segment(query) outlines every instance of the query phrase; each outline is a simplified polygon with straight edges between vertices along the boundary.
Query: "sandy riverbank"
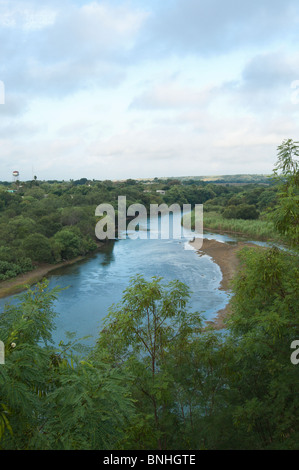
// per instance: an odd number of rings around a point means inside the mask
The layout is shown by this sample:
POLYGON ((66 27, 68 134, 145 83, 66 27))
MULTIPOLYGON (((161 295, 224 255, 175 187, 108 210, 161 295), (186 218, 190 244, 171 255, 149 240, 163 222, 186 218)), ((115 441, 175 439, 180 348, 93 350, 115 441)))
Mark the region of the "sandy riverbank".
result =
POLYGON ((73 260, 60 263, 54 265, 46 264, 41 265, 31 271, 27 272, 16 277, 12 279, 9 279, 0 283, 0 298, 3 298, 7 296, 16 294, 21 292, 30 286, 40 281, 47 276, 50 272, 59 268, 79 261, 83 259, 83 257, 80 257, 73 260))
MULTIPOLYGON (((214 240, 206 239, 204 238, 203 240, 195 238, 194 241, 189 242, 191 245, 201 256, 206 255, 210 256, 216 264, 220 267, 222 274, 222 279, 220 288, 224 290, 230 290, 230 285, 233 278, 239 267, 239 261, 237 254, 239 250, 246 246, 257 247, 255 244, 243 242, 225 243, 214 240)), ((206 322, 212 325, 217 329, 221 329, 225 327, 224 320, 230 313, 230 303, 225 308, 217 312, 217 316, 214 321, 206 322)))
MULTIPOLYGON (((204 239, 201 247, 201 239, 196 239, 189 244, 202 256, 206 255, 210 256, 216 264, 220 267, 222 274, 222 278, 220 288, 224 290, 230 290, 230 282, 233 278, 239 266, 239 260, 237 256, 238 251, 245 246, 256 246, 255 244, 243 242, 229 243, 224 243, 214 240, 204 239)), ((53 271, 61 267, 73 264, 86 258, 82 256, 75 259, 55 264, 42 264, 32 271, 20 275, 15 278, 0 282, 0 298, 19 293, 23 291, 28 287, 40 281, 53 271)), ((230 314, 230 305, 228 304, 225 308, 217 312, 215 320, 208 323, 212 324, 215 328, 220 329, 225 327, 223 320, 230 314)), ((101 249, 102 245, 97 249, 101 249)))
MULTIPOLYGON (((71 260, 70 260, 55 264, 41 264, 33 270, 20 275, 12 279, 5 280, 0 282, 0 299, 11 295, 17 294, 27 289, 28 287, 33 285, 45 278, 48 274, 57 269, 63 267, 74 264, 85 259, 87 256, 80 256, 71 260)), ((98 242, 98 250, 100 250, 104 244, 98 242)))

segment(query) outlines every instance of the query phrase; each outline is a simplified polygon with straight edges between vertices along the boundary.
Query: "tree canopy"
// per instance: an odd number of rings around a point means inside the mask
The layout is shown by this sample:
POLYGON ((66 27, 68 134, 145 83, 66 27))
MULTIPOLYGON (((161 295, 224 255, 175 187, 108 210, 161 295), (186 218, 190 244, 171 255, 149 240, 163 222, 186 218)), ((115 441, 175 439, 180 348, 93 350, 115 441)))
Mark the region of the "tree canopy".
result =
MULTIPOLYGON (((144 449, 148 450, 279 449, 297 450, 299 446, 299 365, 291 360, 292 345, 299 340, 299 306, 298 289, 299 279, 297 218, 298 214, 298 165, 294 159, 298 154, 298 144, 288 139, 280 146, 275 174, 279 184, 275 204, 269 212, 279 230, 291 242, 286 250, 275 246, 243 248, 240 252, 240 268, 232 283, 231 313, 226 319, 224 331, 219 331, 208 325, 200 312, 191 312, 189 304, 190 291, 179 279, 166 284, 162 278, 145 279, 140 273, 131 279, 120 303, 111 307, 95 345, 88 350, 72 332, 67 333, 67 341, 55 345, 52 338, 56 315, 54 304, 60 289, 49 289, 47 280, 27 290, 15 305, 7 305, 0 315, 0 337, 5 347, 5 363, 0 365, 0 448, 7 450, 81 450, 144 449)), ((40 192, 33 191, 29 200, 23 201, 17 196, 18 204, 33 204, 34 210, 20 215, 12 196, 0 198, 2 205, 15 214, 11 227, 25 251, 19 251, 2 225, 6 245, 0 246, 2 272, 12 269, 15 258, 24 264, 31 263, 32 255, 39 259, 49 243, 58 257, 75 256, 86 248, 87 239, 76 224, 78 212, 63 213, 56 231, 49 237, 39 232, 27 236, 27 227, 36 227, 38 219, 31 216, 35 210, 40 214, 40 192), (34 253, 35 242, 40 248, 34 253)), ((268 190, 251 192, 248 204, 265 204, 265 200, 273 201, 268 190)), ((62 185, 54 183, 51 206, 59 213, 56 197, 69 198, 62 185)), ((85 181, 79 180, 72 189, 78 197, 92 193, 85 181)), ((246 194, 242 189, 231 202, 237 207, 242 206, 246 194)), ((112 192, 113 184, 107 181, 100 186, 106 192, 112 192)), ((235 197, 229 191, 219 190, 218 198, 235 197)), ((170 188, 175 195, 179 185, 175 182, 170 188)), ((129 181, 129 192, 139 186, 129 181)))

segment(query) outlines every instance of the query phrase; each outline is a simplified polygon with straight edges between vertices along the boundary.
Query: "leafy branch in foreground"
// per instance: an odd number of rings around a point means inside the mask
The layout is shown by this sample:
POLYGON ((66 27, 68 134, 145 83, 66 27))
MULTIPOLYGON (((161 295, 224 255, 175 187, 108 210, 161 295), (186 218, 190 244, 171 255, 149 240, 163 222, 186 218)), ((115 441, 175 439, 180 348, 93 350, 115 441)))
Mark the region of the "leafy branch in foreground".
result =
POLYGON ((166 448, 170 445, 169 426, 176 430, 178 424, 176 413, 172 412, 175 406, 174 397, 176 393, 174 377, 175 368, 179 363, 180 351, 185 351, 192 339, 197 336, 202 327, 202 319, 198 313, 188 312, 189 290, 186 285, 178 281, 173 281, 166 285, 162 285, 162 278, 154 277, 149 281, 145 280, 143 276, 138 275, 131 280, 129 287, 124 292, 122 303, 112 306, 101 333, 95 350, 94 355, 104 360, 113 367, 124 371, 129 381, 133 397, 136 401, 137 416, 128 425, 125 441, 121 442, 123 446, 134 445, 141 449, 145 444, 152 448, 166 448), (148 428, 152 430, 149 439, 148 428))
POLYGON ((5 344, 5 364, 0 366, 0 447, 4 449, 103 449, 114 445, 115 440, 122 436, 123 423, 132 411, 132 404, 126 387, 118 372, 98 362, 94 364, 75 354, 76 342, 73 349, 71 344, 62 345, 58 348, 52 343, 55 313, 52 306, 60 289, 49 290, 46 280, 19 297, 19 303, 7 306, 1 316, 0 338, 5 344))
POLYGON ((279 184, 278 199, 278 205, 273 214, 273 219, 276 229, 282 234, 287 236, 291 244, 295 248, 297 248, 299 243, 299 161, 295 158, 299 156, 299 143, 289 139, 283 142, 278 148, 278 158, 274 172, 275 177, 279 184))

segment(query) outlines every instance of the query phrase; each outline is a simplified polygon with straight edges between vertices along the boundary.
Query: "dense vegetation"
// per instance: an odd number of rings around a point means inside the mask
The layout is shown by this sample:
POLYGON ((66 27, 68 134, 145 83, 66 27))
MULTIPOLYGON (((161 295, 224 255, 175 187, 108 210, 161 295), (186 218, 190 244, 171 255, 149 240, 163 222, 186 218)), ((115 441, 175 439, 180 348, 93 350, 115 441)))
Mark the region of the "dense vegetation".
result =
POLYGON ((97 240, 95 236, 95 227, 96 223, 95 208, 103 202, 108 202, 117 208, 118 195, 126 195, 129 203, 140 202, 149 205, 149 197, 144 194, 140 188, 134 186, 134 181, 129 181, 124 184, 107 181, 103 182, 88 182, 85 177, 80 180, 68 182, 40 182, 36 180, 14 184, 14 193, 7 192, 6 186, 2 185, 0 192, 0 280, 4 280, 30 270, 35 266, 44 263, 55 263, 85 255, 97 249, 97 240))
POLYGON ((267 183, 255 183, 243 185, 210 183, 197 179, 155 179, 151 181, 138 181, 129 179, 123 182, 101 181, 90 181, 85 178, 75 181, 64 182, 52 181, 38 181, 36 177, 33 181, 19 182, 9 185, 5 183, 0 184, 0 281, 8 279, 28 271, 41 264, 53 264, 85 255, 96 250, 99 244, 95 236, 95 227, 96 223, 95 208, 103 202, 112 204, 117 212, 118 196, 126 196, 128 206, 134 203, 141 203, 149 210, 150 204, 192 204, 204 204, 205 215, 204 223, 207 228, 230 230, 266 238, 281 238, 269 217, 277 205, 277 196, 278 186, 273 178, 268 178, 267 183))
MULTIPOLYGON (((281 251, 274 247, 244 249, 241 253, 241 268, 233 283, 232 313, 227 322, 227 335, 205 327, 201 316, 188 308, 189 289, 177 279, 167 285, 159 278, 145 280, 140 274, 131 280, 120 304, 112 306, 95 346, 87 352, 70 333, 68 343, 56 347, 50 342, 56 319, 52 304, 59 290, 49 290, 46 282, 23 294, 17 306, 7 306, 1 317, 0 336, 5 345, 5 365, 0 366, 0 444, 3 449, 274 449, 298 449, 299 435, 298 366, 290 361, 292 341, 299 339, 298 258, 298 165, 295 159, 297 147, 292 141, 286 141, 280 149, 277 168, 282 173, 277 177, 276 202, 272 212, 274 227, 288 239, 293 251, 281 251)), ((176 184, 168 192, 186 189, 176 184)), ((208 189, 193 187, 194 192, 208 189)))

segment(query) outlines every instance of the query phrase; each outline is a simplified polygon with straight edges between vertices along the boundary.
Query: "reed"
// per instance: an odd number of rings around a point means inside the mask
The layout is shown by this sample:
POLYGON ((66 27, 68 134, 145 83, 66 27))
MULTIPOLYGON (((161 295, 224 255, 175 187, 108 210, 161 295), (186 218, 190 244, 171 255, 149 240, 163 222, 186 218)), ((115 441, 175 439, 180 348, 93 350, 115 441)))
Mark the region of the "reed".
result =
MULTIPOLYGON (((221 216, 223 215, 216 212, 204 212, 203 219, 203 230, 214 230, 220 232, 235 233, 233 234, 245 235, 262 240, 282 241, 281 235, 275 230, 274 225, 271 221, 261 220, 226 219, 221 216)), ((191 221, 192 227, 194 230, 194 213, 191 214, 191 221)))

